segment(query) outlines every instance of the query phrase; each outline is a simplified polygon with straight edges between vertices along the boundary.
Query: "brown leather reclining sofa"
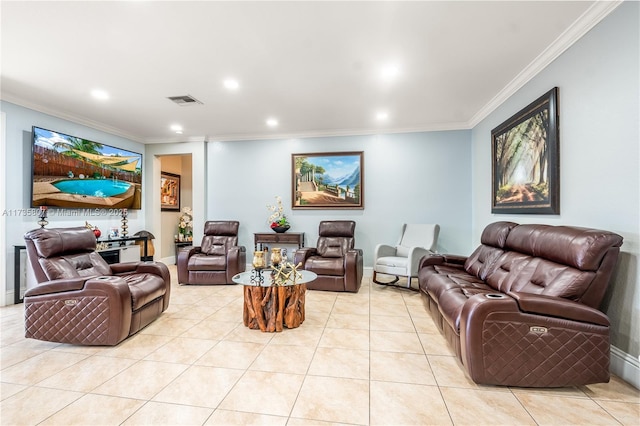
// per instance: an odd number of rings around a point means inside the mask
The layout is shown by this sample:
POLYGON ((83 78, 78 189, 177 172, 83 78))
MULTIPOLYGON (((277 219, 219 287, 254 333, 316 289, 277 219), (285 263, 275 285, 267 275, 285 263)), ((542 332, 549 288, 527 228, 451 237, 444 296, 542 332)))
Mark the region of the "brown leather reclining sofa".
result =
POLYGON ((426 256, 420 260, 419 288, 426 298, 431 315, 462 363, 468 376, 476 383, 526 387, 557 387, 582 385, 609 381, 610 340, 609 319, 599 308, 615 266, 622 241, 622 236, 606 231, 566 226, 520 225, 510 222, 497 222, 487 226, 481 235, 481 245, 468 257, 445 255, 426 256))
POLYGON ((131 262, 108 265, 96 250, 96 239, 92 231, 84 226, 75 228, 39 229, 27 232, 24 236, 28 255, 38 285, 27 290, 24 297, 25 321, 25 337, 54 342, 87 345, 114 345, 137 332, 152 322, 169 306, 170 292, 170 275, 166 265, 154 262, 131 262))

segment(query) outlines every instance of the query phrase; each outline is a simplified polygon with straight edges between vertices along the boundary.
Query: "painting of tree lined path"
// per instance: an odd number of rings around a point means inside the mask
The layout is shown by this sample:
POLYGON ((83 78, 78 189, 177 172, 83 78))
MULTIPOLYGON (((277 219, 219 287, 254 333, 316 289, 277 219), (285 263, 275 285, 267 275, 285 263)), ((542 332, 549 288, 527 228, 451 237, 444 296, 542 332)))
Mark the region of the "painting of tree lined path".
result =
POLYGON ((549 199, 547 146, 548 110, 543 110, 514 128, 496 138, 496 175, 498 185, 496 204, 509 203, 543 202, 549 199))
POLYGON ((493 188, 492 213, 518 213, 559 214, 559 182, 557 88, 554 88, 496 128, 492 130, 493 178, 493 188))

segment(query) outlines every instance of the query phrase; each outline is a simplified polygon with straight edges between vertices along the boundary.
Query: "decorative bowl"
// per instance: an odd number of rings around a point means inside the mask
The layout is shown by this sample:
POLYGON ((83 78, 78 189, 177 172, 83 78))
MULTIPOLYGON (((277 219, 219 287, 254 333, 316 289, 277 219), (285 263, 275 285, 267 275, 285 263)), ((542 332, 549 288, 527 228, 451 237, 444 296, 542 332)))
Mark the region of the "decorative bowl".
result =
POLYGON ((290 226, 288 225, 284 226, 279 226, 271 228, 274 232, 279 233, 283 233, 290 229, 290 226))

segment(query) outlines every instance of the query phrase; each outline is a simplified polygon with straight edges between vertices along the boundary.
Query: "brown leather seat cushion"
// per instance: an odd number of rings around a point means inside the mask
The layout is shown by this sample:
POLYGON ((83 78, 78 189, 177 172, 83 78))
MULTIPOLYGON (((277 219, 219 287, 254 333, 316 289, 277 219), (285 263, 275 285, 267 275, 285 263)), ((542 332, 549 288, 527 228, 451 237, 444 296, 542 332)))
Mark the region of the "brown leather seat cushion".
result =
POLYGON ((166 286, 164 281, 160 276, 146 273, 134 274, 121 276, 128 284, 131 292, 132 302, 132 308, 134 311, 142 307, 148 303, 164 295, 166 291, 166 286))
POLYGON ((305 269, 313 272, 319 275, 342 276, 344 275, 344 259, 341 257, 331 257, 327 258, 318 256, 312 256, 307 259, 305 266, 305 269))
POLYGON ((195 254, 189 258, 188 263, 188 271, 222 271, 226 270, 226 256, 222 256, 201 254, 195 254))

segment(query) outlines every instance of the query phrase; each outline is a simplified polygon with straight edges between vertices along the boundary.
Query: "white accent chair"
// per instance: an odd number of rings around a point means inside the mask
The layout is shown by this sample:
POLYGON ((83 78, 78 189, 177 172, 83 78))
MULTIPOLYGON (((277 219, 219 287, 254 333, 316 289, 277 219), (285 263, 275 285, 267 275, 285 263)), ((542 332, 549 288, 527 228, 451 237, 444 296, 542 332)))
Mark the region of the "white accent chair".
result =
POLYGON ((424 256, 435 252, 439 231, 439 225, 435 224, 403 224, 400 238, 397 244, 394 246, 383 244, 378 244, 375 249, 373 273, 373 282, 386 285, 390 284, 394 284, 398 281, 400 276, 407 277, 407 288, 411 288, 411 278, 417 277, 419 260, 424 256), (377 281, 377 274, 395 275, 395 279, 389 282, 381 282, 377 281))

